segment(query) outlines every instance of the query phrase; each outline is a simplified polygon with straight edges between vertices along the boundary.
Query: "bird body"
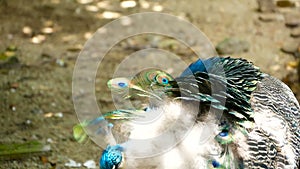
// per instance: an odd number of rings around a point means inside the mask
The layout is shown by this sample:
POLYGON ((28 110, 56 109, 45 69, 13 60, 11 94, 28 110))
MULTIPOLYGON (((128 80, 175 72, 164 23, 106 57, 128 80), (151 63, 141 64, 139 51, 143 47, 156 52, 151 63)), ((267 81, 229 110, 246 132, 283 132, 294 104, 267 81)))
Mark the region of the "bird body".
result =
MULTIPOLYGON (((299 168, 300 154, 300 109, 299 104, 291 91, 284 83, 273 77, 263 73, 250 62, 242 59, 214 57, 206 60, 199 60, 193 63, 177 78, 173 78, 168 74, 160 70, 146 70, 141 73, 147 76, 138 76, 126 81, 132 84, 125 87, 131 90, 133 95, 150 98, 149 111, 143 111, 143 115, 137 118, 143 122, 147 121, 152 123, 140 123, 130 120, 120 124, 120 134, 127 133, 129 139, 115 146, 121 146, 126 157, 124 168, 157 168, 161 169, 170 168, 192 168, 231 168, 247 168, 254 169, 259 168, 294 169, 299 168), (133 140, 140 139, 150 139, 161 134, 166 134, 163 140, 151 140, 144 144, 139 144, 133 140), (163 74, 168 76, 167 80, 157 79, 152 77, 159 77, 163 74), (171 141, 171 147, 166 146, 171 141)), ((100 169, 112 169, 103 167, 100 169)), ((101 158, 106 157, 104 153, 101 158)))

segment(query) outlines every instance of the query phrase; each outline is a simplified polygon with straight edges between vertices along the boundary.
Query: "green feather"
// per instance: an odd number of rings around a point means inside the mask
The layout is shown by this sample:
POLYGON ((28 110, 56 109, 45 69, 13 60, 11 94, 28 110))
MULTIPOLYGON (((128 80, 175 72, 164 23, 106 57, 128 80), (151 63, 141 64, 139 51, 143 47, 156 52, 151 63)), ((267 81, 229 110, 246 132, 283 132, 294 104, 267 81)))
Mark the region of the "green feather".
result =
POLYGON ((84 128, 90 126, 88 125, 93 125, 98 123, 103 120, 129 120, 137 118, 142 116, 143 112, 144 113, 146 112, 143 110, 125 110, 121 109, 123 110, 116 110, 108 112, 97 118, 92 120, 85 120, 84 122, 77 124, 73 127, 73 136, 76 141, 80 143, 82 143, 86 140, 88 136, 84 129, 84 128))
POLYGON ((84 126, 85 128, 88 124, 87 122, 83 122, 83 123, 76 124, 73 128, 73 137, 77 142, 82 143, 87 139, 87 135, 85 131, 84 130, 84 126))

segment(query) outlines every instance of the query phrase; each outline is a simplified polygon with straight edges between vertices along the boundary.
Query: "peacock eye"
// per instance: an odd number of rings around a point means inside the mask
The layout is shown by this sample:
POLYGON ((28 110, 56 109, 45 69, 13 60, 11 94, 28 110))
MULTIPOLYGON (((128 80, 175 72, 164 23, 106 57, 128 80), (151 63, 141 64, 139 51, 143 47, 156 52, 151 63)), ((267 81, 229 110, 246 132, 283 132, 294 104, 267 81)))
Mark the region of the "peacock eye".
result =
POLYGON ((157 75, 155 78, 156 82, 161 85, 165 85, 169 84, 169 80, 168 75, 167 77, 164 73, 163 75, 157 75))
POLYGON ((123 82, 120 82, 119 81, 118 86, 124 88, 122 87, 127 87, 127 84, 123 82))
POLYGON ((163 84, 167 84, 168 83, 168 79, 167 78, 163 78, 162 81, 163 84))

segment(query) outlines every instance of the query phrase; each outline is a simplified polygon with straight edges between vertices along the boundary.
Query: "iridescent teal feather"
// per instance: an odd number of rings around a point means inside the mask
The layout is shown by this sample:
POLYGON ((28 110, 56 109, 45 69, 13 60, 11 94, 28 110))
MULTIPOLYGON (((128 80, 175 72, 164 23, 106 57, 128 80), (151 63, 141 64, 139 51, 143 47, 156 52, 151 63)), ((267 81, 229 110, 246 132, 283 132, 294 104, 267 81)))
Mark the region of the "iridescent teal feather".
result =
POLYGON ((123 159, 122 154, 123 150, 124 151, 122 147, 119 145, 112 146, 108 145, 106 149, 103 152, 99 162, 100 166, 100 169, 118 169, 120 166, 123 159))

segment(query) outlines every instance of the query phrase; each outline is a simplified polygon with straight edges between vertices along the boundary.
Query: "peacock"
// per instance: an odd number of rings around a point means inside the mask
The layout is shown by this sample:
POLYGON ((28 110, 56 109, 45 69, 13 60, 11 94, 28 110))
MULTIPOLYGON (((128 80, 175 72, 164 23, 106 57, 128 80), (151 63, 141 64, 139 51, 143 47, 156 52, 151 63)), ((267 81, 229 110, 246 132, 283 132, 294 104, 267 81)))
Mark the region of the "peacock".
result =
MULTIPOLYGON (((199 59, 182 72, 179 77, 173 78, 170 74, 158 69, 147 69, 141 72, 131 79, 127 78, 117 78, 108 82, 108 86, 114 91, 122 92, 125 90, 129 91, 123 98, 137 97, 148 102, 146 107, 135 110, 123 110, 122 114, 121 133, 129 137, 114 145, 110 145, 104 150, 100 159, 100 169, 127 168, 204 168, 222 168, 226 169, 241 168, 288 168, 295 169, 300 167, 300 130, 299 126, 300 112, 299 104, 290 89, 282 81, 262 72, 250 62, 244 59, 214 57, 203 60, 199 59), (143 119, 154 114, 160 116, 153 123, 145 125, 138 125, 130 121, 134 119, 143 119), (152 140, 145 145, 140 145, 132 140, 148 137, 154 137, 165 134, 164 138, 158 141, 152 140), (168 142, 171 146, 163 143, 168 142)), ((115 114, 120 113, 117 109, 115 114)), ((91 125, 91 122, 85 124, 91 125)))

